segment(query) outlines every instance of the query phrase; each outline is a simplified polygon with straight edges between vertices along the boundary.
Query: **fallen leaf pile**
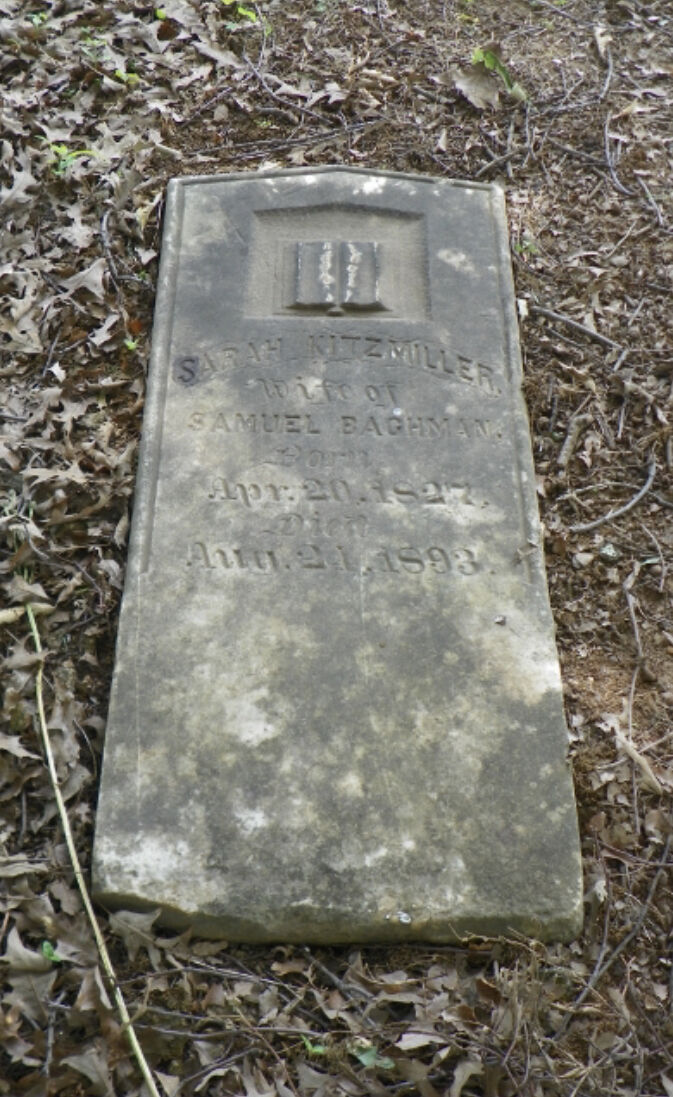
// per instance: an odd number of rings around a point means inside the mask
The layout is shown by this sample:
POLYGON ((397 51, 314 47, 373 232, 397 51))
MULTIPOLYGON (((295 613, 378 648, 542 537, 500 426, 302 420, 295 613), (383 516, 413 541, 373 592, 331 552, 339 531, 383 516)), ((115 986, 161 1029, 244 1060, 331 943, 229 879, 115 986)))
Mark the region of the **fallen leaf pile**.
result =
POLYGON ((170 0, 158 7, 137 0, 2 0, 0 10, 0 667, 0 1093, 12 1097, 138 1097, 149 1092, 131 1052, 76 888, 42 751, 35 683, 41 666, 48 732, 79 856, 88 865, 145 386, 165 184, 171 176, 333 163, 500 183, 506 191, 528 402, 585 857, 586 915, 582 937, 564 946, 512 939, 464 941, 446 948, 245 948, 168 934, 156 927, 156 914, 98 914, 157 1091, 171 1097, 352 1097, 388 1094, 428 1097, 673 1097, 673 1001, 671 801, 673 790, 673 349, 672 345, 673 261, 672 137, 673 13, 669 0, 318 0, 170 0), (43 645, 37 653, 25 610, 30 604, 43 645))

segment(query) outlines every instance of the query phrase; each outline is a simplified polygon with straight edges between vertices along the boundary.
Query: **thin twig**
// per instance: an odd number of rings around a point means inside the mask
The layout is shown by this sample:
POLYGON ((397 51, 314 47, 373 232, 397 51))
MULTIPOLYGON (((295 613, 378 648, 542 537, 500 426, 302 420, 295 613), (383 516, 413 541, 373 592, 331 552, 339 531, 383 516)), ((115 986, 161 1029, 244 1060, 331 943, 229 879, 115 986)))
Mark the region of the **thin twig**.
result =
POLYGON ((513 144, 515 121, 514 117, 512 117, 508 130, 507 145, 507 150, 508 158, 506 164, 506 169, 508 177, 512 180, 513 176, 511 161, 512 156, 514 155, 513 144))
POLYGON ((649 491, 655 478, 657 470, 656 460, 652 460, 648 470, 647 480, 641 489, 624 505, 593 521, 588 523, 575 525, 570 527, 571 532, 578 533, 582 533, 590 531, 625 514, 635 507, 649 491))
POLYGON ((209 108, 214 106, 222 99, 231 93, 231 87, 227 82, 227 85, 208 99, 203 102, 188 114, 181 118, 176 120, 177 126, 182 126, 190 123, 193 121, 209 108))
POLYGON ((501 156, 496 157, 492 160, 480 168, 475 172, 473 177, 477 179, 481 178, 485 173, 510 161, 515 152, 511 151, 501 156))
POLYGON ((606 76, 603 87, 598 97, 599 102, 603 100, 606 96, 611 82, 613 71, 613 66, 612 53, 608 47, 606 51, 607 69, 606 76))
POLYGON ((570 421, 565 439, 557 460, 557 464, 559 468, 566 468, 575 449, 580 435, 584 427, 593 422, 594 416, 590 413, 583 414, 575 414, 570 421))
POLYGON ((533 305, 529 305, 530 311, 545 318, 565 324, 573 329, 581 332, 588 336, 593 340, 603 345, 619 351, 623 349, 621 345, 571 318, 541 306, 533 305))
POLYGON ((100 235, 104 253, 108 268, 108 273, 116 291, 120 292, 118 273, 112 252, 107 227, 107 223, 111 210, 107 209, 100 219, 100 235))
POLYGON ((619 370, 626 359, 629 353, 629 348, 624 348, 620 353, 618 357, 612 367, 612 372, 616 372, 619 370))
POLYGON ((42 1072, 48 1079, 50 1076, 53 1056, 55 1009, 52 1003, 48 1011, 45 1059, 42 1068, 42 1072))
POLYGON ((643 178, 639 175, 636 176, 637 181, 646 194, 648 201, 654 212, 660 227, 663 227, 664 221, 660 208, 657 203, 643 178))
POLYGON ((637 620, 635 613, 635 608, 636 600, 631 591, 640 571, 640 565, 637 561, 633 570, 622 585, 625 595, 635 640, 636 648, 639 661, 642 662, 644 657, 637 620))
POLYGON ((294 111, 314 118, 324 125, 329 121, 322 115, 303 104, 299 103, 294 103, 290 100, 274 91, 270 86, 264 75, 244 52, 243 58, 266 92, 274 99, 285 106, 290 108, 294 111))
POLYGON ((613 158, 610 149, 610 145, 609 124, 611 120, 611 115, 608 115, 604 125, 604 145, 605 157, 608 168, 613 184, 618 191, 626 196, 634 196, 635 192, 622 184, 618 178, 615 171, 613 158))
MULTIPOLYGON (((135 275, 129 274, 120 274, 114 260, 107 225, 111 210, 107 210, 102 216, 100 220, 100 233, 101 241, 111 280, 118 294, 121 294, 120 282, 132 282, 146 288, 148 284, 146 280, 142 279, 135 275)), ((156 145, 159 148, 163 147, 156 145)))
POLYGON ((570 12, 558 7, 547 0, 528 0, 529 6, 535 11, 536 8, 541 6, 551 11, 556 15, 569 19, 579 26, 586 26, 590 25, 570 12))
POLYGON ((606 262, 616 253, 638 225, 639 217, 636 217, 627 230, 620 238, 616 244, 611 249, 611 250, 602 256, 604 262, 606 262))
POLYGON ((603 169, 603 165, 602 161, 581 149, 569 146, 545 133, 545 141, 560 150, 573 157, 578 158, 590 163, 597 168, 603 169))
MULTIPOLYGON (((40 660, 36 678, 36 696, 41 736, 55 799, 72 867, 87 917, 92 929, 105 974, 112 988, 117 1008, 133 1054, 151 1097, 161 1097, 150 1068, 138 1041, 124 998, 118 984, 115 972, 91 902, 76 848, 60 786, 46 721, 43 698, 43 666, 40 660)), ((37 654, 42 657, 43 650, 32 604, 27 604, 25 608, 37 654)))
POLYGON ((667 567, 661 546, 655 535, 641 522, 640 524, 642 529, 653 543, 658 553, 660 564, 660 573, 659 592, 663 592, 667 571, 667 567))
MULTIPOLYGON (((581 993, 573 1004, 573 1014, 577 1011, 598 982, 607 972, 641 930, 650 907, 660 880, 665 870, 671 868, 671 864, 667 860, 673 838, 673 835, 668 835, 661 858, 662 863, 655 875, 639 915, 632 929, 622 940, 613 951, 607 960, 595 969, 581 993)), ((569 1016, 562 1027, 561 1032, 565 1029, 570 1018, 569 1016)))

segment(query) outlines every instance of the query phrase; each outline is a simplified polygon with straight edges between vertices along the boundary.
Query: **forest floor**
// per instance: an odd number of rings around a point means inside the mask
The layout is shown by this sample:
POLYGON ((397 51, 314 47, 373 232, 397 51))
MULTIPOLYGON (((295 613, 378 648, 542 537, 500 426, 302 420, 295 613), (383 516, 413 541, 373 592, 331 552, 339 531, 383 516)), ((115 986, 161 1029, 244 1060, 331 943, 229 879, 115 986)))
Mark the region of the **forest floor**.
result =
POLYGON ((35 686, 40 683, 58 775, 81 862, 88 868, 148 359, 164 194, 170 177, 332 163, 499 183, 506 193, 525 375, 552 606, 556 623, 584 854, 586 896, 584 933, 568 946, 510 939, 384 948, 241 947, 166 934, 147 915, 97 915, 157 1091, 175 1097, 400 1094, 455 1097, 673 1097, 673 982, 670 801, 673 790, 673 345, 672 129, 673 17, 670 0, 270 0, 168 0, 160 9, 139 0, 1 0, 0 257, 0 665, 2 672, 0 751, 0 1095, 133 1097, 150 1092, 128 1044, 73 877, 42 746, 35 686), (472 63, 478 49, 492 68, 472 63))

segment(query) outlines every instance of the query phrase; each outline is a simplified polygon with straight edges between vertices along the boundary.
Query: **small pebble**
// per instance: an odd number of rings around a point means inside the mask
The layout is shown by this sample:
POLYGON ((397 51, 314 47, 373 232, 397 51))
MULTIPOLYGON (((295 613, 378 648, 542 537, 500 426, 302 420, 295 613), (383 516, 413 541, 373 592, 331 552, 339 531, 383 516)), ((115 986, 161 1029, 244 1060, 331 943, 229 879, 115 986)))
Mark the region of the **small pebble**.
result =
POLYGON ((574 555, 572 561, 573 565, 576 569, 580 569, 589 565, 594 559, 594 554, 589 552, 579 552, 574 555))
POLYGON ((606 542, 599 549, 598 554, 601 560, 607 563, 613 563, 619 559, 621 554, 617 548, 612 543, 606 542))

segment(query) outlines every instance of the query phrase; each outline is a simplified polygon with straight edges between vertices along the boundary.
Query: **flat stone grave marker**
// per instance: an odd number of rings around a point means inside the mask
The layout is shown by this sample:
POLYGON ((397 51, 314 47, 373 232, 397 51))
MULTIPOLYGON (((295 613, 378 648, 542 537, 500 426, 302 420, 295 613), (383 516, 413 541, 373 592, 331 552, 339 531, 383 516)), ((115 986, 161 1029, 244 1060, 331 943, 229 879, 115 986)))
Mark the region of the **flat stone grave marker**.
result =
POLYGON ((450 941, 469 934, 517 934, 570 939, 581 927, 580 857, 557 656, 543 567, 528 426, 520 389, 521 374, 503 198, 497 187, 337 168, 178 179, 169 185, 152 356, 130 549, 107 731, 94 856, 94 893, 106 907, 160 908, 163 923, 241 942, 367 943, 400 940, 450 941))

